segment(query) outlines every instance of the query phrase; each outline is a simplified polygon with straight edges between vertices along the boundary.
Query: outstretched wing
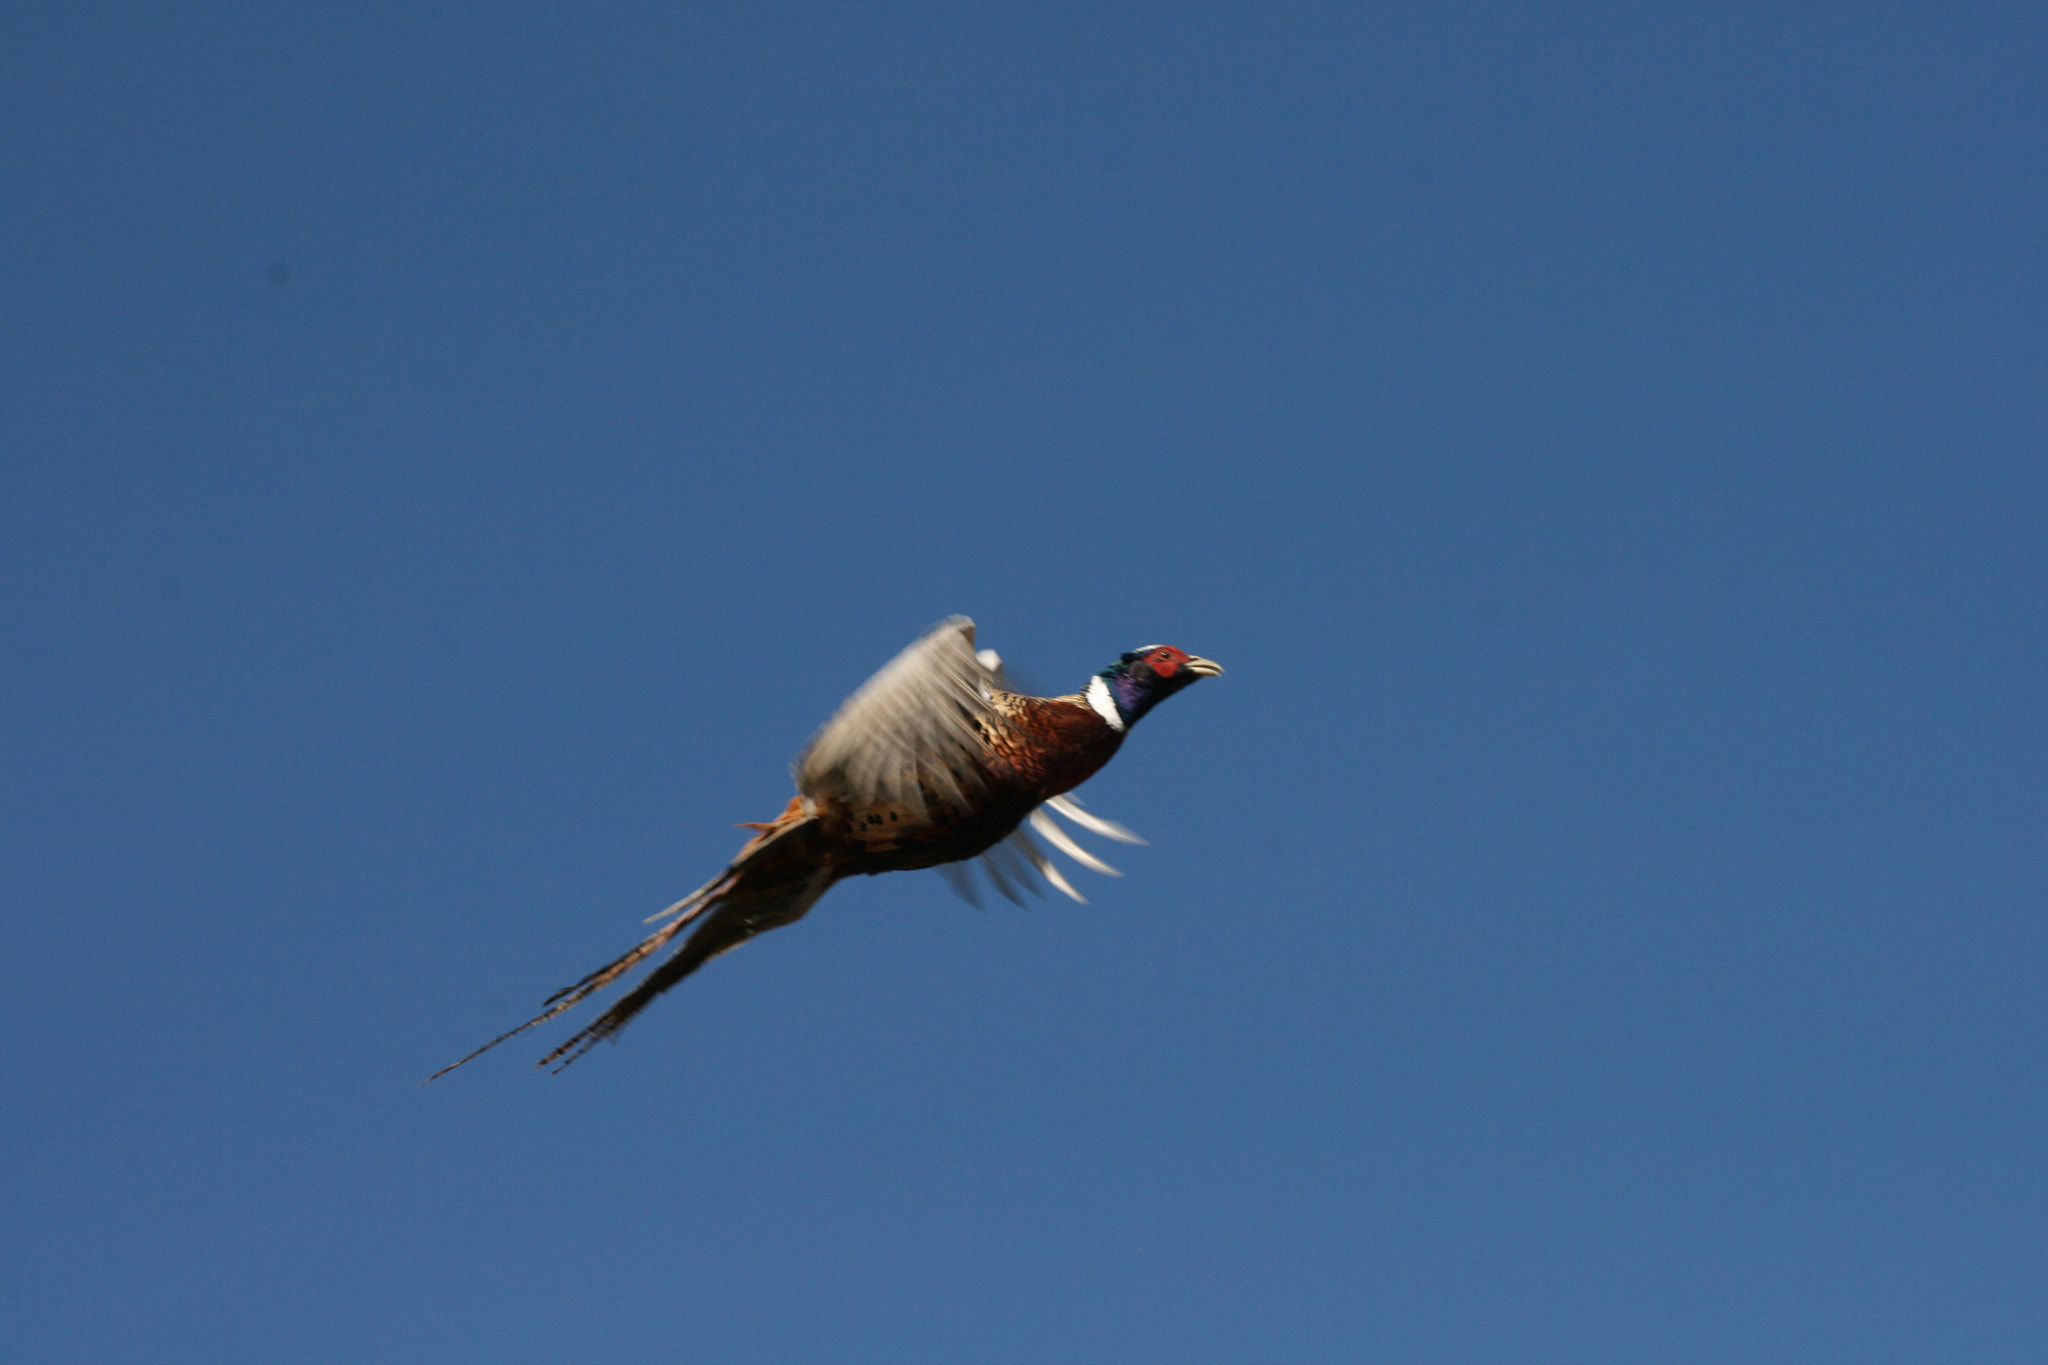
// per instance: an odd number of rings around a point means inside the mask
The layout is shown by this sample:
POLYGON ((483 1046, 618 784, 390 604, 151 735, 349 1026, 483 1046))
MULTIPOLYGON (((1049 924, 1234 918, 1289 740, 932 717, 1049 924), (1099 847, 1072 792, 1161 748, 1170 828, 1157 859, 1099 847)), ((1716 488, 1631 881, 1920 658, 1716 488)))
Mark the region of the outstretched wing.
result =
POLYGON ((986 754, 983 727, 995 721, 992 698, 999 676, 975 654, 973 621, 963 616, 948 617, 899 654, 842 704, 796 761, 797 790, 810 800, 833 799, 853 806, 896 805, 915 815, 924 814, 926 791, 948 802, 961 802, 981 786, 986 754))

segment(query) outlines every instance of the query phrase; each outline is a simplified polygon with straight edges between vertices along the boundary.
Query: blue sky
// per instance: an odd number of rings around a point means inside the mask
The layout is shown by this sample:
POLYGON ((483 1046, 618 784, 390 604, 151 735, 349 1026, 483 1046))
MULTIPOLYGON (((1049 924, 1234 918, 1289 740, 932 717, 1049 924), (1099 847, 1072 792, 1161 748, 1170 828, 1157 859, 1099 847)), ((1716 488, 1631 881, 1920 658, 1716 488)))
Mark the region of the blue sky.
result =
POLYGON ((0 1133, 0 1353, 20 1361, 892 1361, 2021 1362, 2048 1352, 2044 718, 2045 16, 2025 5, 712 5, 15 7, 0 18, 0 478, 7 1111, 0 1133), (1158 710, 1083 796, 1151 839, 1073 903, 971 910, 928 873, 841 886, 807 919, 716 963, 561 1077, 528 1066, 565 1028, 416 1084, 621 948, 787 799, 787 762, 843 695, 932 621, 958 610, 1027 678, 1067 691, 1124 649, 1165 640, 1230 669, 1158 710))

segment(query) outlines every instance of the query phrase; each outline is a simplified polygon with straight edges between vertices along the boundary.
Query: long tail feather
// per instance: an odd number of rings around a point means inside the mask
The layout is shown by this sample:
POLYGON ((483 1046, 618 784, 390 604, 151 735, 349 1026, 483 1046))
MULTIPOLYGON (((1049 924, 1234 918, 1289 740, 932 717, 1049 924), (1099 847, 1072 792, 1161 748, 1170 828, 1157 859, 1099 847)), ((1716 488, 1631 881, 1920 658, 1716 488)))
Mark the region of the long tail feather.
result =
MULTIPOLYGON (((640 1011, 703 964, 759 934, 801 919, 834 880, 829 873, 820 873, 798 882, 781 884, 751 893, 725 889, 718 898, 715 911, 685 943, 596 1019, 545 1056, 536 1066, 564 1069, 601 1041, 614 1036, 640 1011)), ((671 935, 680 924, 662 931, 671 935)))
POLYGON ((426 1079, 429 1083, 502 1043, 561 1014, 612 983, 670 943, 685 928, 702 920, 698 929, 642 983, 612 1005, 603 1015, 541 1061, 542 1067, 561 1059, 564 1066, 601 1038, 611 1036, 651 1000, 711 958, 755 935, 801 917, 832 882, 832 875, 819 869, 815 839, 816 823, 798 801, 747 845, 719 877, 648 921, 676 916, 621 956, 547 998, 542 1013, 495 1038, 426 1079))
MULTIPOLYGON (((457 1061, 433 1073, 424 1084, 450 1072, 506 1041, 572 1008, 593 993, 604 988, 664 946, 708 909, 723 886, 734 879, 728 878, 722 883, 713 883, 698 894, 698 904, 682 913, 679 918, 657 930, 623 955, 547 998, 543 1012, 490 1040, 457 1061)), ((676 913, 681 905, 663 913, 676 913)))

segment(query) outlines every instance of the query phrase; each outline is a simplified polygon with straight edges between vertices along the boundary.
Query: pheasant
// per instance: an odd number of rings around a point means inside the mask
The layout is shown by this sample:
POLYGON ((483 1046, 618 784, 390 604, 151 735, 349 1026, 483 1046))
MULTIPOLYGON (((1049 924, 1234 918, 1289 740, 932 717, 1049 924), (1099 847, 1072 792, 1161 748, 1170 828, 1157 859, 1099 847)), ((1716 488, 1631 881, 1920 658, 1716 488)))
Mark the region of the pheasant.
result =
POLYGON ((973 621, 956 615, 938 624, 898 655, 844 702, 795 761, 796 795, 774 821, 745 825, 757 831, 719 876, 647 922, 668 921, 628 952, 547 999, 543 1012, 427 1078, 431 1080, 576 1005, 653 956, 694 923, 695 930, 641 982, 537 1064, 567 1066, 704 963, 755 936, 800 919, 833 884, 845 877, 937 867, 970 901, 975 897, 962 863, 979 857, 996 888, 1011 899, 1033 870, 1076 901, 1080 896, 1024 828, 1027 823, 1057 849, 1093 870, 1116 875, 1051 819, 1048 809, 1099 835, 1142 843, 1128 831, 1087 811, 1067 794, 1115 755, 1132 725, 1165 698, 1223 668, 1171 646, 1156 645, 1125 653, 1073 695, 1041 699, 1009 691, 995 651, 975 651, 973 621))

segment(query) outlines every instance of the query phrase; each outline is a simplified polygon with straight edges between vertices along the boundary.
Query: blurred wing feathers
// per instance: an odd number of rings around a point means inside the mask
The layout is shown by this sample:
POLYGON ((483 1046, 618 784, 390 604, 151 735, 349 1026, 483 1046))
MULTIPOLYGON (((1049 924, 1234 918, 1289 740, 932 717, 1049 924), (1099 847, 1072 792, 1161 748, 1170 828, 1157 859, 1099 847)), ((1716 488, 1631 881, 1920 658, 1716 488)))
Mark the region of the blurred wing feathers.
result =
POLYGON ((1082 808, 1079 800, 1069 793, 1051 798, 1044 804, 1074 823, 1097 834, 1126 843, 1144 845, 1146 840, 1119 824, 1100 818, 1082 808))
POLYGON ((1078 903, 1086 904, 1086 898, 1079 893, 1031 837, 1030 833, 1020 827, 1011 834, 1006 842, 1015 845, 1032 866, 1047 882, 1078 903))
POLYGON ((975 655, 973 621, 958 615, 941 623, 883 667, 839 708, 796 762, 797 789, 808 798, 832 797, 855 805, 893 804, 922 815, 927 791, 944 800, 963 801, 981 786, 987 755, 983 726, 995 720, 991 697, 997 675, 975 655))
POLYGON ((998 892, 1015 903, 1022 904, 1019 890, 1039 890, 1036 876, 1079 903, 1088 903, 1031 836, 1034 831, 1059 851, 1089 869, 1108 876, 1122 876, 1119 871, 1085 849, 1046 812, 1049 806, 1093 831, 1136 844, 1144 841, 1122 826, 1080 810, 1071 797, 1051 798, 1028 816, 1029 830, 1021 826, 1004 841, 995 845, 973 863, 944 864, 937 868, 958 896, 979 908, 981 904, 970 868, 978 866, 998 892))
POLYGON ((1104 875, 1121 876, 1120 872, 1085 849, 1062 829, 1041 806, 1032 812, 1029 818, 1030 826, 1059 852, 1063 853, 1081 865, 1104 875))
POLYGON ((942 864, 935 869, 946 882, 953 892, 976 909, 982 909, 982 904, 976 884, 967 864, 955 862, 942 864))

